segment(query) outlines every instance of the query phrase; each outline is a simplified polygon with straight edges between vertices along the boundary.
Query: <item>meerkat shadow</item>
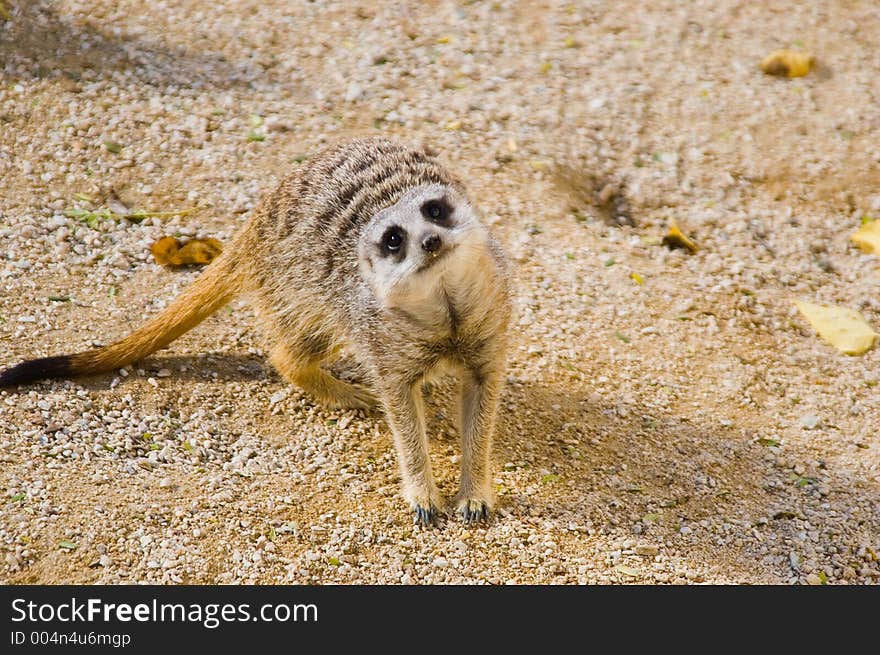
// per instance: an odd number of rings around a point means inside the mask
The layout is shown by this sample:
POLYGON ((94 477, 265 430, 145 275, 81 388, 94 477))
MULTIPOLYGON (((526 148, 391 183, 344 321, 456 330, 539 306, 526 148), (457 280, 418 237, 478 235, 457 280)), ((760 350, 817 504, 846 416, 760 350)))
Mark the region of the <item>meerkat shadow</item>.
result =
MULTIPOLYGON (((563 519, 576 531, 598 538, 604 535, 662 542, 680 540, 717 547, 718 535, 706 530, 723 515, 729 530, 751 530, 755 521, 784 521, 814 514, 825 484, 850 495, 864 495, 876 503, 880 496, 877 483, 857 471, 832 462, 795 480, 780 471, 766 445, 752 431, 721 422, 710 413, 667 409, 650 398, 622 401, 611 392, 599 393, 588 382, 574 381, 569 385, 522 382, 507 385, 503 394, 495 446, 496 480, 500 489, 498 508, 515 516, 563 519)), ((724 552, 731 570, 747 570, 754 563, 746 553, 731 549, 724 552)), ((877 516, 860 518, 859 527, 866 536, 880 528, 877 516)), ((796 453, 792 443, 788 454, 810 461, 809 452, 796 453)))
MULTIPOLYGON (((230 353, 217 351, 192 355, 169 355, 155 354, 140 361, 127 370, 133 370, 135 375, 120 376, 118 372, 87 376, 77 379, 81 385, 92 390, 99 390, 107 387, 114 378, 119 378, 118 384, 125 384, 129 381, 138 377, 163 377, 170 380, 191 381, 240 382, 244 381, 267 380, 289 384, 276 370, 265 355, 259 354, 230 353)), ((352 357, 346 355, 330 363, 327 367, 328 371, 342 380, 356 384, 364 384, 366 380, 366 373, 360 364, 352 357)))
POLYGON ((537 381, 507 385, 499 417, 496 457, 503 460, 507 469, 534 477, 540 491, 529 501, 553 512, 561 511, 588 517, 594 507, 630 507, 682 503, 682 499, 727 502, 722 500, 769 474, 771 467, 764 460, 765 453, 755 449, 753 442, 739 431, 708 423, 707 419, 671 414, 632 399, 625 401, 611 393, 599 394, 586 383, 575 382, 570 386, 547 385, 537 381))
POLYGON ((262 380, 277 375, 264 356, 255 354, 233 354, 221 352, 193 355, 184 355, 150 356, 126 369, 128 375, 122 376, 118 371, 86 376, 77 378, 77 383, 87 389, 94 391, 104 390, 116 380, 118 386, 124 386, 139 378, 161 378, 172 381, 201 382, 238 382, 262 380))

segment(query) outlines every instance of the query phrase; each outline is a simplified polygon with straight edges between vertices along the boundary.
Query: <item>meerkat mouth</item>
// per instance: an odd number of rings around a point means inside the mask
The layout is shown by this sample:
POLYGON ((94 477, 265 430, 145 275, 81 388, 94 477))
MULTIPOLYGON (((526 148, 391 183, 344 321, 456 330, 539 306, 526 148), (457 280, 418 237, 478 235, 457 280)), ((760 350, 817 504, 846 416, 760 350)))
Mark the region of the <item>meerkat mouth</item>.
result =
POLYGON ((444 249, 435 253, 432 253, 426 257, 425 261, 416 269, 416 273, 422 272, 432 267, 441 260, 445 259, 450 252, 452 252, 453 248, 444 248, 444 249))

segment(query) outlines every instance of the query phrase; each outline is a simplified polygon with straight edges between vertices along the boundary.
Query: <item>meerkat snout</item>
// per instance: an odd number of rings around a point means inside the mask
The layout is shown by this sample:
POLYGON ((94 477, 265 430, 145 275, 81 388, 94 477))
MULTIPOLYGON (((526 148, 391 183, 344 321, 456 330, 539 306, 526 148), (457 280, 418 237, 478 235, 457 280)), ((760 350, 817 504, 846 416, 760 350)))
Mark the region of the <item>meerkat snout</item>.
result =
POLYGON ((422 239, 422 243, 421 245, 423 250, 428 253, 436 253, 442 247, 442 240, 436 233, 427 233, 422 239))

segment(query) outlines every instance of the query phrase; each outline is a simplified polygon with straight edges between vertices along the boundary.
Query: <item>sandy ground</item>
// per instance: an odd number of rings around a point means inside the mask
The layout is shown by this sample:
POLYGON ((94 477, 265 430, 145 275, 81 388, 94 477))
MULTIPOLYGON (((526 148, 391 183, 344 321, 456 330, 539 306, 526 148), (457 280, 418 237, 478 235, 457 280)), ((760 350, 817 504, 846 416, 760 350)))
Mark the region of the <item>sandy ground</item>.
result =
MULTIPOLYGON (((383 418, 321 409, 268 368, 246 302, 236 302, 164 351, 126 372, 0 391, 0 581, 10 583, 175 582, 420 583, 877 583, 880 572, 880 348, 849 358, 820 341, 791 305, 796 298, 850 306, 880 330, 878 259, 857 251, 847 240, 864 215, 880 219, 880 7, 874 2, 469 2, 385 3, 169 0, 164 2, 3 0, 12 16, 0 29, 0 367, 28 357, 80 350, 121 337, 166 304, 198 271, 164 271, 149 258, 149 244, 164 234, 229 238, 260 195, 331 138, 380 133, 431 146, 468 184, 474 201, 511 255, 517 287, 518 316, 495 453, 498 511, 489 526, 468 528, 452 517, 430 530, 416 528, 398 494, 399 471, 383 418), (813 52, 820 66, 807 77, 786 81, 759 73, 759 59, 780 46, 813 52), (64 215, 69 208, 117 205, 154 210, 199 208, 184 217, 84 222, 64 215), (673 219, 701 245, 694 255, 657 244, 673 219)), ((442 491, 456 491, 458 446, 450 382, 430 390, 432 452, 442 491)))

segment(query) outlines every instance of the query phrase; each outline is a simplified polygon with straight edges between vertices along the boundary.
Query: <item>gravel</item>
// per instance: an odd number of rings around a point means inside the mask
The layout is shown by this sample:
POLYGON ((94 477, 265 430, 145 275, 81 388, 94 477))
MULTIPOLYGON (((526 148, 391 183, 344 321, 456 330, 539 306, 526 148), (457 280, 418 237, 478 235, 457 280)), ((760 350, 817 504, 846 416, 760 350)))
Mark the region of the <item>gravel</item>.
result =
MULTIPOLYGON (((164 234, 229 239, 262 193, 323 144, 347 135, 383 133, 432 148, 462 179, 514 261, 518 314, 494 457, 499 506, 489 525, 469 529, 452 517, 431 530, 414 526, 398 495, 399 472, 387 428, 379 416, 324 410, 269 369, 246 303, 237 301, 162 353, 115 374, 0 391, 0 581, 8 583, 677 583, 878 584, 880 544, 880 348, 849 358, 820 342, 791 305, 795 298, 849 306, 880 327, 878 258, 858 252, 847 240, 864 215, 880 219, 879 9, 868 4, 795 4, 780 12, 735 2, 492 3, 417 5, 180 0, 139 11, 111 0, 12 3, 12 20, 0 25, 0 364, 109 343, 161 309, 198 273, 166 271, 153 264, 148 246, 164 234), (819 70, 793 81, 759 73, 761 57, 780 47, 801 47, 818 56, 819 70), (66 209, 116 207, 199 211, 169 218, 76 220, 66 209), (695 255, 658 245, 671 219, 700 246, 695 255)), ((432 388, 428 401, 433 460, 444 493, 456 491, 458 451, 450 381, 432 388)))

